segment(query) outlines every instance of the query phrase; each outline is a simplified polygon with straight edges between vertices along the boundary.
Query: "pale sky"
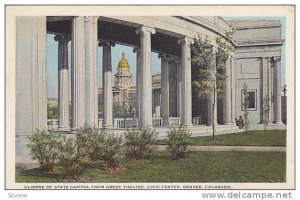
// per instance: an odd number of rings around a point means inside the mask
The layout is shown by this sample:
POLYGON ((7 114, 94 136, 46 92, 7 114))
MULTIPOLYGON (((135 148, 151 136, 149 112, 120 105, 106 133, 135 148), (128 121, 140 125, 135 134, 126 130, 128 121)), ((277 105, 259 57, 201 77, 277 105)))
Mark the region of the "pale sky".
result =
MULTIPOLYGON (((47 51, 46 61, 47 81, 47 97, 54 98, 58 98, 58 43, 54 39, 54 34, 47 34, 47 47, 46 51, 47 51)), ((121 45, 117 45, 114 47, 112 47, 112 70, 113 76, 116 72, 117 66, 120 59, 124 50, 126 60, 127 59, 133 79, 133 84, 135 85, 136 60, 136 55, 133 51, 132 47, 121 45)), ((281 34, 283 39, 285 39, 285 17, 222 17, 228 19, 259 19, 276 20, 280 20, 282 25, 281 34)), ((98 53, 97 62, 97 80, 98 86, 102 86, 102 46, 97 48, 98 53)), ((161 65, 160 60, 157 53, 152 52, 151 57, 151 64, 152 74, 160 72, 161 65)), ((285 43, 282 47, 281 69, 282 75, 281 82, 282 86, 285 82, 285 43)), ((70 58, 70 42, 69 45, 69 70, 71 65, 70 58)))
MULTIPOLYGON (((57 90, 58 84, 58 43, 54 39, 54 34, 47 34, 47 56, 46 60, 47 76, 47 97, 54 98, 58 98, 58 88, 57 90)), ((133 83, 135 86, 136 64, 136 53, 133 53, 133 48, 128 46, 121 45, 117 45, 114 47, 112 47, 112 74, 115 75, 118 63, 122 56, 122 52, 124 51, 126 60, 127 59, 133 79, 133 83)), ((97 59, 97 80, 98 86, 102 86, 102 47, 97 47, 98 54, 97 59)), ((151 52, 151 58, 152 74, 160 72, 161 65, 160 60, 157 53, 151 52)), ((71 65, 70 58, 70 41, 69 44, 69 69, 71 65)), ((71 71, 69 70, 69 76, 71 71)))

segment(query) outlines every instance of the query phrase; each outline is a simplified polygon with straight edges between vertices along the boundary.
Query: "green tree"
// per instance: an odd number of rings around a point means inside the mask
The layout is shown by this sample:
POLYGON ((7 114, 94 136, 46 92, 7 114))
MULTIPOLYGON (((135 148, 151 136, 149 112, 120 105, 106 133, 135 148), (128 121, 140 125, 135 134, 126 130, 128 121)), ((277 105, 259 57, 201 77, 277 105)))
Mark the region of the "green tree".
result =
MULTIPOLYGON (((217 104, 217 100, 223 98, 224 92, 225 81, 227 77, 225 72, 226 68, 226 62, 230 54, 233 50, 233 46, 227 41, 220 37, 216 39, 216 43, 218 47, 217 51, 214 51, 214 47, 211 45, 211 41, 206 36, 204 39, 201 37, 196 38, 194 43, 191 47, 192 53, 191 58, 193 70, 193 86, 195 87, 197 94, 200 98, 203 98, 211 96, 213 98, 209 98, 208 103, 211 105, 212 111, 211 110, 212 116, 212 140, 215 141, 215 118, 218 116, 215 116, 215 111, 217 104)), ((232 33, 227 33, 226 35, 229 41, 230 41, 232 37, 232 33)))
POLYGON ((249 113, 249 98, 248 87, 246 83, 244 83, 243 88, 243 100, 242 105, 243 109, 244 121, 245 132, 247 133, 249 126, 249 117, 248 119, 249 113))
POLYGON ((47 105, 47 118, 50 119, 58 119, 58 106, 56 105, 52 105, 51 102, 48 102, 47 105))

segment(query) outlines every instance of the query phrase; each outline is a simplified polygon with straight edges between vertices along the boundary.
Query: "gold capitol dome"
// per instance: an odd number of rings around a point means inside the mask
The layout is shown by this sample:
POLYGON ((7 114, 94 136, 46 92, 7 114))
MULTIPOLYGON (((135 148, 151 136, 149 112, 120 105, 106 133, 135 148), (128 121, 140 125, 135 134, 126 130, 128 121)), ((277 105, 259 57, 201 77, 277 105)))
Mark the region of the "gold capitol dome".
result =
POLYGON ((125 54, 123 50, 122 55, 122 57, 119 62, 118 64, 118 68, 128 68, 129 66, 129 65, 126 59, 125 58, 125 54))

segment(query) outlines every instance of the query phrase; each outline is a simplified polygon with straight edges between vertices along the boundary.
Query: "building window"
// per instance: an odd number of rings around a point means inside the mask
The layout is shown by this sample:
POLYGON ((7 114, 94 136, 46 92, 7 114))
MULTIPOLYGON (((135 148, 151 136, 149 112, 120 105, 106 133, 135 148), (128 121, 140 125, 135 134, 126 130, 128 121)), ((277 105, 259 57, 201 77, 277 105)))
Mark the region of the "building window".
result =
MULTIPOLYGON (((250 90, 248 89, 247 91, 248 95, 249 105, 248 109, 249 111, 253 111, 257 110, 257 91, 255 90, 250 90)), ((241 98, 242 96, 241 103, 241 110, 243 111, 244 94, 243 89, 241 92, 241 98)))

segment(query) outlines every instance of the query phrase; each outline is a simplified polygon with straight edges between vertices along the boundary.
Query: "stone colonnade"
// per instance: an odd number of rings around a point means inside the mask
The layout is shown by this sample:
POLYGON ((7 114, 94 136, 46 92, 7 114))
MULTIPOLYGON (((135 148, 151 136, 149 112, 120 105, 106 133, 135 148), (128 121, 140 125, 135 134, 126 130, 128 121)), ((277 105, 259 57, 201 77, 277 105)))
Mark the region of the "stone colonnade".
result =
MULTIPOLYGON (((64 130, 69 130, 70 128, 77 128, 84 125, 84 123, 94 126, 98 126, 98 107, 97 94, 96 71, 98 32, 98 17, 88 17, 80 16, 72 19, 72 28, 71 35, 60 34, 55 37, 59 44, 58 46, 59 56, 58 62, 59 88, 59 127, 64 130), (71 122, 69 121, 68 66, 68 42, 72 40, 71 51, 71 122)), ((21 95, 22 91, 30 92, 32 96, 24 95, 23 101, 28 103, 28 113, 31 113, 32 121, 28 118, 27 122, 33 126, 25 130, 20 130, 28 125, 22 125, 22 121, 26 123, 25 117, 16 124, 17 129, 27 133, 30 130, 47 128, 45 61, 46 21, 46 17, 29 17, 17 19, 17 29, 22 24, 26 23, 29 28, 21 33, 17 32, 17 61, 16 65, 18 70, 16 76, 19 81, 16 86, 17 88, 17 97, 21 95), (24 74, 29 74, 34 87, 29 86, 24 78, 24 74), (23 72, 21 65, 27 62, 29 72, 23 72), (24 54, 30 49, 29 56, 24 54), (27 37, 33 38, 30 41, 26 40, 27 37), (31 91, 27 91, 29 87, 31 91)), ((176 113, 181 119, 181 123, 188 127, 192 126, 191 60, 190 62, 191 53, 190 44, 193 44, 193 39, 188 37, 184 37, 177 40, 181 50, 181 54, 180 58, 170 62, 167 57, 162 57, 162 116, 167 119, 170 113, 170 92, 177 91, 176 104, 171 107, 176 106, 176 113), (170 68, 176 72, 176 87, 174 83, 170 89, 170 68)), ((141 126, 152 126, 152 86, 151 63, 151 35, 156 33, 153 27, 143 26, 135 31, 140 36, 140 46, 134 49, 137 53, 137 98, 138 102, 137 111, 141 126)), ((112 114, 112 100, 111 47, 113 44, 108 42, 98 44, 103 46, 103 80, 104 102, 104 127, 112 127, 113 123, 112 114)), ((223 111, 223 124, 233 124, 235 115, 235 73, 234 58, 231 56, 227 63, 226 73, 228 77, 226 81, 223 111)), ((268 77, 273 79, 272 91, 267 92, 274 94, 273 122, 279 124, 281 123, 280 59, 272 58, 273 67, 268 77)), ((21 110, 17 110, 16 116, 23 117, 21 110)), ((17 99, 17 106, 22 103, 17 99)), ((264 82, 264 87, 268 84, 264 82)))
MULTIPOLYGON (((71 36, 72 44, 71 53, 72 57, 71 70, 71 98, 72 120, 71 125, 68 120, 68 106, 66 106, 69 98, 67 90, 68 84, 67 76, 68 72, 68 56, 67 44, 70 39, 61 34, 56 36, 56 40, 59 41, 59 81, 59 128, 68 130, 69 127, 76 128, 82 126, 86 123, 97 126, 97 99, 94 97, 97 95, 96 86, 96 65, 97 23, 97 17, 74 17, 72 24, 72 31, 71 36)), ((137 53, 137 101, 138 99, 137 110, 139 121, 141 126, 152 126, 152 86, 151 63, 151 35, 155 33, 155 29, 150 27, 143 26, 135 31, 140 37, 140 47, 133 50, 137 53)), ((177 41, 181 47, 181 57, 180 62, 174 62, 172 68, 176 68, 177 76, 175 87, 171 90, 183 95, 179 99, 178 97, 176 106, 182 123, 186 126, 192 126, 191 89, 191 62, 189 59, 191 54, 190 45, 193 41, 191 38, 185 37, 177 41)), ((104 113, 103 126, 108 128, 113 126, 112 107, 112 85, 111 46, 115 45, 105 41, 100 41, 98 46, 103 46, 103 84, 104 106, 104 113)), ((161 112, 164 117, 164 125, 168 125, 169 111, 169 71, 168 67, 170 64, 166 58, 162 58, 162 79, 163 81, 162 86, 163 94, 161 112)))

